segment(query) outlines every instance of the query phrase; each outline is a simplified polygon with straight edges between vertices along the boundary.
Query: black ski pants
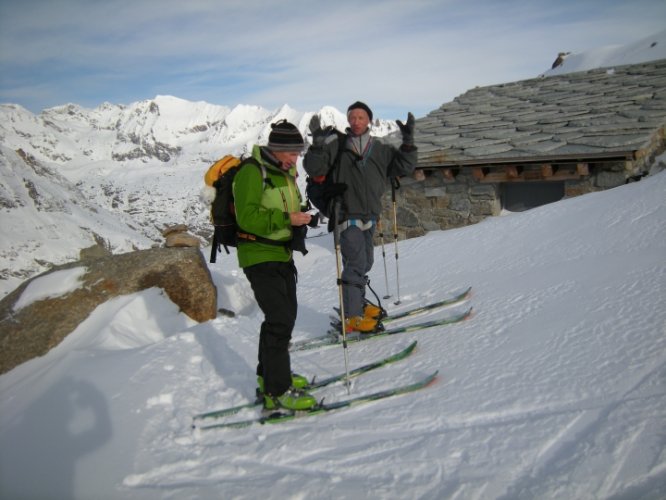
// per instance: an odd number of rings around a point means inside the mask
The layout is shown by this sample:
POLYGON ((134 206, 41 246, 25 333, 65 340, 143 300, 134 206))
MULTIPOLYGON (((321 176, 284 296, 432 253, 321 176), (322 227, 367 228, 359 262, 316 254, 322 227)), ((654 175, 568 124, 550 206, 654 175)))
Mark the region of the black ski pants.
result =
POLYGON ((287 262, 266 262, 244 268, 244 272, 250 283, 256 300, 264 315, 264 320, 261 326, 258 351, 257 375, 263 376, 265 393, 275 396, 281 396, 291 385, 291 374, 289 346, 297 315, 297 296, 296 292, 297 272, 293 261, 287 262))

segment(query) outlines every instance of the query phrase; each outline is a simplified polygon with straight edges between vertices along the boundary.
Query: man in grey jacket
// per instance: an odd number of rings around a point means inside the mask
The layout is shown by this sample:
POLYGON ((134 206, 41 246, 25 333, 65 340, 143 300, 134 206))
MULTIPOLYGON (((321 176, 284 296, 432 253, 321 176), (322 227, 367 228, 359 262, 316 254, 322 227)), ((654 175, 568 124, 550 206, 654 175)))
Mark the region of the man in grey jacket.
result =
MULTIPOLYGON (((343 265, 342 277, 343 293, 343 303, 347 331, 371 332, 376 330, 380 309, 364 300, 367 276, 374 262, 373 235, 382 210, 381 197, 388 187, 390 178, 412 174, 417 162, 417 150, 414 144, 414 117, 410 112, 406 123, 397 122, 402 134, 402 145, 398 148, 385 143, 370 135, 370 124, 373 118, 372 111, 365 103, 358 101, 349 106, 347 113, 349 126, 344 135, 330 127, 322 130, 318 115, 313 116, 309 126, 314 141, 304 158, 303 165, 312 183, 320 183, 328 206, 332 200, 339 200, 337 219, 343 265)), ((324 213, 330 217, 334 217, 334 213, 324 213)))

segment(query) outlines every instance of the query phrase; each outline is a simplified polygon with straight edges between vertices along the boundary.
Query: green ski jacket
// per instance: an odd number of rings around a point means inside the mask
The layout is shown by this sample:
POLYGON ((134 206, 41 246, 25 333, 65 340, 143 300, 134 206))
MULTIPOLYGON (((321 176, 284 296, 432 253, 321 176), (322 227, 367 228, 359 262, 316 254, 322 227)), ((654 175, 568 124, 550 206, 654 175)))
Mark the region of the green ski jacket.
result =
POLYGON ((253 241, 238 240, 237 253, 239 265, 243 268, 263 262, 288 262, 293 258, 289 243, 293 237, 289 213, 301 211, 303 201, 295 179, 296 171, 295 167, 286 172, 281 170, 277 162, 266 148, 255 145, 251 156, 265 168, 266 180, 263 179, 261 168, 251 164, 244 165, 235 176, 233 184, 233 191, 237 222, 239 230, 286 244, 281 246, 253 241))

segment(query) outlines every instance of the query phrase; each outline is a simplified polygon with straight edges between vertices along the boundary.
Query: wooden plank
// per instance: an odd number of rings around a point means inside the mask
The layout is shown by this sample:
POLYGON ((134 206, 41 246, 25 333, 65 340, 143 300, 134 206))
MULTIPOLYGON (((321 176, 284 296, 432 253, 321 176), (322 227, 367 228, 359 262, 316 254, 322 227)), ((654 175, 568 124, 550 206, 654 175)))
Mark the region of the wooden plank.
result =
POLYGON ((513 166, 506 166, 505 169, 506 176, 510 179, 515 179, 519 177, 520 173, 518 168, 519 167, 511 165, 513 166))
POLYGON ((542 177, 547 178, 552 177, 554 172, 553 171, 553 166, 550 164, 542 164, 541 167, 541 173, 542 177))
POLYGON ((574 171, 569 171, 563 170, 556 173, 551 177, 544 179, 546 181, 555 181, 572 180, 576 180, 580 179, 580 175, 574 171))
POLYGON ((484 178, 486 174, 485 173, 483 168, 479 167, 474 167, 472 170, 472 174, 474 179, 478 181, 483 181, 484 178))
POLYGON ((413 173, 413 178, 417 181, 424 181, 426 177, 425 173, 423 169, 415 169, 413 173))
POLYGON ((445 180, 454 180, 455 176, 452 168, 445 168, 442 170, 442 174, 445 180))
POLYGON ((520 178, 514 179, 509 179, 504 171, 500 171, 498 172, 491 172, 486 175, 481 179, 477 179, 483 183, 491 183, 510 182, 522 180, 520 178))
POLYGON ((578 175, 584 176, 585 175, 589 175, 589 164, 587 163, 578 163, 576 166, 577 171, 578 175))

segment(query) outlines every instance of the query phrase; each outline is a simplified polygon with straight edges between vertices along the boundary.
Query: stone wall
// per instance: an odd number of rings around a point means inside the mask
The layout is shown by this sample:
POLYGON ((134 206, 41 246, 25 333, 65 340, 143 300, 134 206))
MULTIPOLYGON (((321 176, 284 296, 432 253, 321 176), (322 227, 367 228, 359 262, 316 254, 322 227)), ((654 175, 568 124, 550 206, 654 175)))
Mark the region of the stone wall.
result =
MULTIPOLYGON (((430 231, 461 227, 479 222, 487 217, 500 215, 502 209, 501 190, 502 182, 480 182, 473 177, 472 169, 461 167, 454 178, 446 178, 443 169, 417 170, 413 178, 402 178, 400 187, 396 192, 396 214, 399 240, 421 236, 430 231)), ((633 171, 632 166, 624 162, 607 162, 602 164, 589 164, 589 174, 578 179, 567 179, 551 182, 564 182, 565 199, 588 193, 612 188, 625 184, 633 171)), ((383 228, 385 241, 393 241, 393 207, 391 190, 383 197, 383 228)))
MULTIPOLYGON (((461 171, 454 181, 444 178, 440 170, 432 170, 427 172, 422 180, 407 178, 402 179, 400 188, 396 192, 396 214, 399 240, 421 236, 430 231, 460 227, 476 223, 489 216, 498 215, 501 209, 498 184, 483 184, 476 182, 469 171, 461 171)), ((383 215, 385 234, 393 235, 393 204, 390 190, 383 199, 384 210, 383 215)))

